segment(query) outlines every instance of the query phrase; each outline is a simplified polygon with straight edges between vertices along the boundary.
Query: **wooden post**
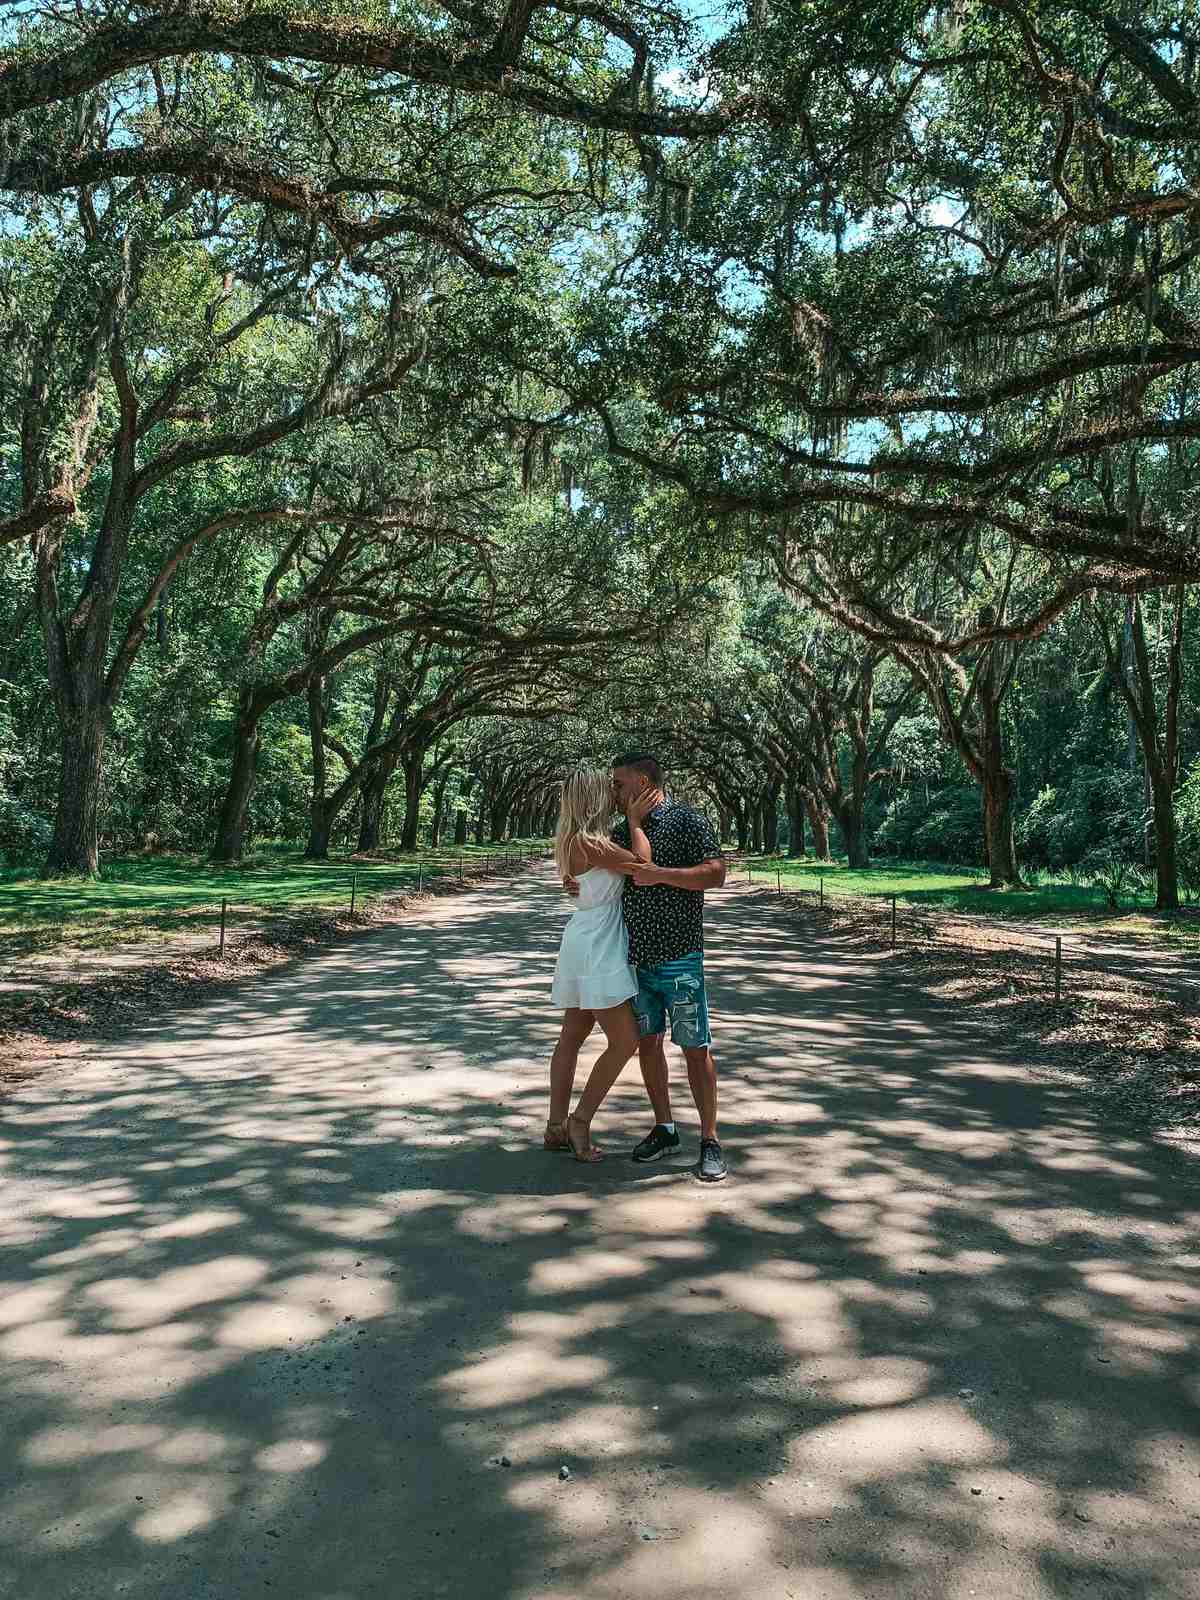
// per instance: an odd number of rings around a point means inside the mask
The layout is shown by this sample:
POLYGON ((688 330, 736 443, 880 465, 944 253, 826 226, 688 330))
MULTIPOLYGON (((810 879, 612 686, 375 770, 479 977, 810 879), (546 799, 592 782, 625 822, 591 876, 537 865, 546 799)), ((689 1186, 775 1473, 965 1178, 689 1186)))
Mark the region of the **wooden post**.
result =
POLYGON ((824 883, 823 874, 819 874, 819 904, 823 909, 824 901, 824 883))
POLYGON ((464 856, 460 853, 459 860, 459 874, 460 884, 464 882, 464 856))
POLYGON ((418 868, 418 892, 419 894, 423 892, 423 863, 419 861, 418 868))
POLYGON ((356 906, 358 874, 356 870, 352 875, 352 886, 350 915, 352 919, 355 914, 356 906))
POLYGON ((894 949, 896 945, 897 921, 897 898, 894 893, 891 897, 891 944, 894 949))
POLYGON ((1061 1003, 1062 991, 1062 940, 1060 935, 1056 935, 1055 966, 1055 1003, 1061 1003))
POLYGON ((220 937, 219 952, 222 956, 225 950, 226 936, 227 910, 227 900, 223 898, 221 904, 220 931, 220 937))
POLYGON ((781 884, 781 868, 777 867, 777 893, 781 895, 782 891, 781 884))

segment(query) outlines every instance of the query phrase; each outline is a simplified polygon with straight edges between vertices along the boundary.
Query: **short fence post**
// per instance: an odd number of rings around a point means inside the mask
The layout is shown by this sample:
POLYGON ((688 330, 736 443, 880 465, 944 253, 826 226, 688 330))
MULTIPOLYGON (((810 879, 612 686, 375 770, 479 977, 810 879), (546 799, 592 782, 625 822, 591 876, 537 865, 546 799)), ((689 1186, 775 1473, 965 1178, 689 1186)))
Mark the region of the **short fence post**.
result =
POLYGON ((1055 1003, 1061 1003, 1062 983, 1062 941, 1061 936, 1056 936, 1055 965, 1055 1003))
POLYGON ((418 892, 419 894, 423 892, 423 863, 418 863, 418 892))
POLYGON ((777 893, 781 895, 782 891, 781 886, 781 868, 777 867, 777 893))
POLYGON ((894 949, 896 944, 897 920, 897 897, 893 894, 891 898, 891 944, 894 949))
POLYGON ((464 880, 464 858, 462 854, 459 855, 459 875, 460 885, 464 880))
POLYGON ((352 919, 355 914, 356 907, 358 871, 352 873, 352 886, 350 915, 352 919))
POLYGON ((819 874, 819 904, 823 909, 824 901, 824 883, 823 874, 819 874))
POLYGON ((227 908, 227 901, 224 897, 221 902, 220 933, 219 954, 223 955, 225 950, 226 936, 227 908))

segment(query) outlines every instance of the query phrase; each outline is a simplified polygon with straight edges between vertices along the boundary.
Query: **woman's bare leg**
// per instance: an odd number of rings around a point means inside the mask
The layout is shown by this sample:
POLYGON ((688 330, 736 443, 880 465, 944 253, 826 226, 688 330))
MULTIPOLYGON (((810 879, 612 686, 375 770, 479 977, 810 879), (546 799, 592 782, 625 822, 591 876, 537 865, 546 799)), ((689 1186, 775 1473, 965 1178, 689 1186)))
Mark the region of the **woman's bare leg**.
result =
POLYGON ((635 1015, 628 1001, 619 1006, 595 1011, 595 1017, 606 1035, 607 1046, 595 1063, 575 1110, 568 1119, 567 1131, 577 1159, 593 1161, 601 1155, 590 1142, 590 1124, 596 1112, 624 1067, 638 1049, 638 1033, 635 1015))
POLYGON ((548 1118, 550 1124, 565 1128, 580 1049, 590 1034, 595 1022, 595 1015, 591 1011, 573 1008, 565 1010, 561 1031, 550 1062, 550 1104, 548 1118))

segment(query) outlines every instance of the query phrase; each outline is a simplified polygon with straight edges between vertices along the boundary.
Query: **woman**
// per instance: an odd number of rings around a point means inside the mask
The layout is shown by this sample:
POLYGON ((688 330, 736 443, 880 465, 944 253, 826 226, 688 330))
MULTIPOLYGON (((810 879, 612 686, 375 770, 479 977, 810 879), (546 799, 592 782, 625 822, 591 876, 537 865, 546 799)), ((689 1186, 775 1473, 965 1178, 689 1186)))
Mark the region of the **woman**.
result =
POLYGON ((628 959, 628 942, 621 904, 625 878, 617 869, 652 859, 650 846, 642 825, 658 796, 650 789, 632 801, 627 812, 632 852, 615 845, 607 835, 615 793, 609 773, 580 769, 564 783, 555 842, 555 858, 561 877, 572 876, 581 882, 577 906, 564 931, 552 987, 552 999, 564 1009, 563 1029, 551 1063, 551 1104, 544 1142, 546 1149, 571 1149, 578 1161, 596 1162, 602 1154, 591 1142, 590 1127, 593 1116, 638 1045, 638 1032, 631 1000, 637 991, 637 979, 628 959), (574 1071, 576 1041, 587 1036, 593 1016, 605 1033, 607 1046, 595 1064, 574 1113, 567 1115, 574 1071))

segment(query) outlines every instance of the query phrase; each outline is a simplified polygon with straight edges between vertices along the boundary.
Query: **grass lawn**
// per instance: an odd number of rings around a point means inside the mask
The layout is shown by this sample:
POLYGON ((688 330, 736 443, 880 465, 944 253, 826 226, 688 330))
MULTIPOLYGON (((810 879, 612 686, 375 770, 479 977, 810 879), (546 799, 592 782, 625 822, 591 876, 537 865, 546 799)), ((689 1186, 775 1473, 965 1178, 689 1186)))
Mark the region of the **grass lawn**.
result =
POLYGON ((1153 913, 1153 891, 1129 891, 1119 913, 1110 911, 1102 888, 1043 878, 1038 885, 1020 889, 995 891, 988 889, 988 875, 983 868, 951 868, 939 863, 889 863, 853 871, 842 862, 802 861, 773 856, 747 857, 734 868, 735 878, 744 876, 748 867, 754 880, 773 883, 778 868, 784 889, 817 893, 823 877, 825 895, 896 896, 897 901, 926 909, 1030 923, 1052 921, 1058 926, 1128 934, 1166 934, 1191 943, 1200 938, 1200 927, 1192 925, 1197 913, 1189 910, 1172 916, 1153 913))
MULTIPOLYGON (((65 944, 91 949, 219 927, 221 899, 242 912, 272 913, 288 909, 348 907, 355 872, 359 905, 381 895, 415 887, 422 869, 426 877, 458 874, 459 850, 452 848, 365 860, 335 854, 326 862, 304 861, 298 849, 271 847, 257 852, 239 867, 217 867, 202 858, 170 855, 104 859, 99 881, 77 879, 42 882, 23 868, 0 871, 0 961, 65 944)), ((468 864, 499 854, 505 846, 468 847, 461 852, 468 864)), ((527 852, 535 842, 522 840, 520 847, 527 852)))

